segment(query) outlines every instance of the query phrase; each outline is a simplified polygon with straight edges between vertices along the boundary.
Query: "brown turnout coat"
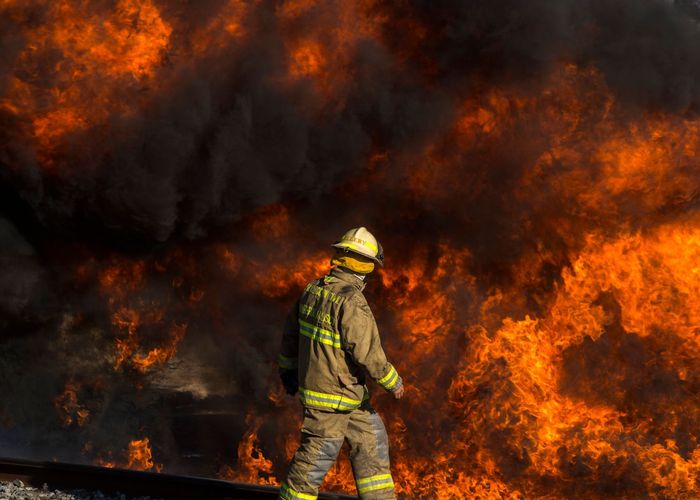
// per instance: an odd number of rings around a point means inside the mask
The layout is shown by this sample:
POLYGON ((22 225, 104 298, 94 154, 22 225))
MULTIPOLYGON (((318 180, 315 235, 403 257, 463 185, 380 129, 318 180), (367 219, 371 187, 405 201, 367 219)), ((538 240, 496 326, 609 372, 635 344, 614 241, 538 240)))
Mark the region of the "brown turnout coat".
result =
POLYGON ((342 268, 335 267, 323 278, 309 283, 289 314, 285 324, 279 361, 280 369, 298 369, 299 390, 302 403, 305 407, 333 411, 349 411, 360 407, 369 396, 365 380, 365 372, 388 391, 394 391, 402 385, 402 380, 393 366, 388 362, 382 347, 376 322, 362 291, 366 285, 363 280, 342 268))

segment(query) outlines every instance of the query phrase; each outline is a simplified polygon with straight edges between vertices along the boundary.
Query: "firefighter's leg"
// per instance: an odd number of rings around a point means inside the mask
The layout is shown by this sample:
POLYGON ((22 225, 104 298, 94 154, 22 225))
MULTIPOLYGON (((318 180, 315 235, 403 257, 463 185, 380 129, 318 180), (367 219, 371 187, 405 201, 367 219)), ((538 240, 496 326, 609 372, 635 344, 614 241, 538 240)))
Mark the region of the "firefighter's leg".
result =
POLYGON ((346 435, 350 445, 350 459, 352 464, 359 496, 363 500, 386 500, 395 499, 393 480, 391 476, 387 433, 384 425, 378 414, 368 404, 352 412, 348 424, 346 435))
POLYGON ((317 498, 318 490, 324 479, 326 474, 335 461, 344 441, 344 437, 349 418, 349 413, 336 413, 310 409, 306 409, 304 415, 304 421, 301 432, 301 443, 290 465, 286 480, 281 486, 280 497, 285 500, 311 500, 317 498))

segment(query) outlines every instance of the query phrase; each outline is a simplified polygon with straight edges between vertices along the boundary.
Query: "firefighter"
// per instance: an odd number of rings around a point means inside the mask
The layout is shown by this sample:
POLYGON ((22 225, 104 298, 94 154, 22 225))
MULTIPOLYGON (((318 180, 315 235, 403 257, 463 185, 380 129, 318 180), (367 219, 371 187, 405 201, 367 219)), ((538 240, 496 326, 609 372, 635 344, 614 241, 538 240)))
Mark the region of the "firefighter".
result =
POLYGON ((369 403, 369 393, 365 381, 365 373, 399 400, 404 394, 403 382, 394 366, 388 362, 382 347, 376 322, 362 292, 367 275, 373 271, 376 265, 383 266, 384 257, 381 245, 365 227, 348 230, 334 246, 336 250, 331 260, 331 270, 327 276, 308 284, 286 319, 278 362, 281 380, 288 394, 299 392, 304 414, 300 446, 291 462, 286 480, 281 486, 280 497, 285 500, 308 500, 317 498, 318 490, 345 440, 349 442, 349 454, 359 495, 363 499, 395 499, 394 486, 390 470, 388 439, 384 423, 369 403))

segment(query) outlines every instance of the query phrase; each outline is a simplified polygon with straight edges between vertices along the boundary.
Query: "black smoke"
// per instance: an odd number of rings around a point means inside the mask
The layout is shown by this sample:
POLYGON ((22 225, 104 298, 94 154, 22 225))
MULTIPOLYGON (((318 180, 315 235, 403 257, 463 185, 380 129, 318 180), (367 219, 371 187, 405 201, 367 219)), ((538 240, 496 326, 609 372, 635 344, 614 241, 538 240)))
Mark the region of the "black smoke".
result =
MULTIPOLYGON (((697 110, 700 35, 695 22, 687 13, 695 3, 658 1, 513 2, 456 2, 442 1, 384 2, 369 12, 393 20, 382 24, 381 39, 358 38, 348 71, 354 83, 344 90, 341 103, 309 114, 302 106, 317 99, 307 80, 287 87, 275 84, 286 74, 285 45, 273 5, 257 5, 243 21, 255 35, 221 53, 178 66, 178 58, 184 59, 186 33, 177 32, 158 76, 175 79, 174 88, 161 93, 155 84, 138 90, 148 96, 148 106, 135 117, 116 116, 96 130, 67 137, 54 157, 56 164, 50 174, 42 170, 31 141, 17 136, 19 124, 5 111, 2 123, 3 180, 31 209, 47 231, 81 233, 92 231, 112 240, 137 239, 145 245, 181 238, 199 238, 209 229, 233 222, 255 207, 291 198, 315 200, 361 170, 367 157, 373 150, 409 152, 445 133, 456 105, 485 85, 530 86, 535 93, 543 77, 557 65, 570 62, 599 69, 618 98, 633 107, 687 113, 697 110), (420 40, 408 43, 404 34, 409 21, 426 28, 420 40), (425 61, 432 61, 426 76, 425 61)), ((0 75, 0 89, 7 89, 16 77, 38 90, 58 85, 62 76, 54 67, 62 55, 50 46, 26 61, 20 57, 29 40, 23 38, 23 27, 47 24, 49 8, 36 1, 36 7, 6 8, 2 20, 3 65, 0 75)), ((196 30, 218 14, 224 2, 184 3, 162 8, 166 21, 174 21, 175 29, 196 30)), ((296 21, 300 31, 326 19, 325 9, 311 9, 296 21)), ((115 5, 103 1, 93 10, 106 16, 115 5)))

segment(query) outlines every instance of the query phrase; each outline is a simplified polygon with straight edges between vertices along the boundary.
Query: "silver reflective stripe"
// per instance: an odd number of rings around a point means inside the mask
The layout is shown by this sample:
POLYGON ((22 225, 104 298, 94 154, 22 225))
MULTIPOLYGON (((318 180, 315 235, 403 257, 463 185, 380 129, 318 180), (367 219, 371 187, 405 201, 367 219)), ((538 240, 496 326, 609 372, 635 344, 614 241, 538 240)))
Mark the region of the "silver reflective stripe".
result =
POLYGON ((388 466, 390 458, 389 455, 389 448, 388 437, 386 429, 380 416, 376 412, 369 415, 370 424, 371 423, 376 440, 377 454, 380 461, 388 466))
POLYGON ((316 459, 311 466, 311 468, 308 473, 309 482, 318 487, 320 487, 328 471, 334 463, 345 439, 341 437, 333 439, 329 438, 324 439, 322 446, 316 459))

